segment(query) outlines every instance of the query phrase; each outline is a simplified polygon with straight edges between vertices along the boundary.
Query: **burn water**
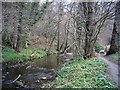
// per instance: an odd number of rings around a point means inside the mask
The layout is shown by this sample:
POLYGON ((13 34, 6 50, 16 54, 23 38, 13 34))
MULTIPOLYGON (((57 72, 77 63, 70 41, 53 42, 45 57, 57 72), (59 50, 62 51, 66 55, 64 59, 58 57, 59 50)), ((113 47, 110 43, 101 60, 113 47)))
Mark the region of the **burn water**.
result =
POLYGON ((18 89, 23 90, 33 90, 39 88, 41 88, 43 84, 50 82, 55 79, 56 76, 57 78, 57 74, 56 71, 61 67, 64 62, 63 62, 62 58, 61 58, 56 55, 48 55, 50 56, 46 56, 40 59, 34 59, 30 61, 32 62, 23 63, 25 62, 3 62, 2 65, 2 90, 20 90, 18 89))

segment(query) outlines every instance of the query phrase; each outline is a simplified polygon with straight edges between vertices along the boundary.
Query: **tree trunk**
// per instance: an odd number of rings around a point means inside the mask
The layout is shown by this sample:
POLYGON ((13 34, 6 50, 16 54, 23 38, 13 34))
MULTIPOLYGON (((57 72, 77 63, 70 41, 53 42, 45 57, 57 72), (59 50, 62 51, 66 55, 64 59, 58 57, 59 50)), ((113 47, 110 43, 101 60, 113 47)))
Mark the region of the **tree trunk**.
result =
POLYGON ((16 52, 20 52, 20 35, 18 34, 16 46, 15 50, 16 52))
POLYGON ((16 52, 20 52, 21 41, 22 27, 22 16, 23 12, 22 14, 23 5, 24 3, 23 2, 19 2, 18 5, 18 16, 19 14, 18 21, 18 30, 17 41, 15 50, 16 52))
POLYGON ((93 43, 92 39, 93 29, 94 29, 92 24, 93 22, 93 3, 92 2, 88 2, 83 4, 84 8, 88 9, 86 10, 88 11, 84 10, 84 11, 86 19, 86 24, 85 29, 86 27, 85 34, 85 41, 84 54, 84 58, 86 59, 87 58, 91 58, 92 56, 93 50, 93 46, 92 48, 93 43))
POLYGON ((57 29, 55 33, 55 34, 50 43, 49 47, 47 51, 47 55, 50 55, 50 51, 53 43, 55 39, 57 34, 57 29))
POLYGON ((57 50, 59 54, 60 52, 60 25, 62 13, 62 3, 60 1, 59 5, 59 9, 60 9, 58 12, 58 19, 57 32, 57 50))
POLYGON ((119 37, 120 33, 119 27, 120 29, 119 25, 120 27, 120 9, 119 11, 120 7, 120 1, 116 3, 115 12, 115 19, 113 29, 111 41, 110 48, 106 55, 114 54, 115 53, 119 51, 119 48, 120 44, 119 46, 120 42, 119 39, 120 41, 119 37))
POLYGON ((116 25, 115 21, 114 23, 112 35, 110 48, 106 55, 108 55, 116 53, 118 50, 117 43, 117 39, 116 41, 117 37, 116 25))

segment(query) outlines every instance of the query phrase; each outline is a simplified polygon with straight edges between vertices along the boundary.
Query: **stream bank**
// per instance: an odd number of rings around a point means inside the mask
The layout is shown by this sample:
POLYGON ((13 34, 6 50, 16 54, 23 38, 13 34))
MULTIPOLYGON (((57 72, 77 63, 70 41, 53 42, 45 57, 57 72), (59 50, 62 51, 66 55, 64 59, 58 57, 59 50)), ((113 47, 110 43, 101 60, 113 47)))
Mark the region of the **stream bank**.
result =
POLYGON ((61 60, 62 58, 56 56, 58 55, 51 55, 49 56, 44 56, 43 58, 39 59, 32 60, 32 62, 27 63, 19 62, 15 63, 11 62, 6 62, 2 63, 2 86, 3 90, 9 90, 24 89, 22 90, 26 89, 31 90, 29 89, 34 89, 39 87, 39 88, 44 84, 48 82, 50 82, 55 79, 56 75, 57 76, 56 72, 61 66, 64 62, 61 60), (17 80, 15 79, 18 78, 17 80))

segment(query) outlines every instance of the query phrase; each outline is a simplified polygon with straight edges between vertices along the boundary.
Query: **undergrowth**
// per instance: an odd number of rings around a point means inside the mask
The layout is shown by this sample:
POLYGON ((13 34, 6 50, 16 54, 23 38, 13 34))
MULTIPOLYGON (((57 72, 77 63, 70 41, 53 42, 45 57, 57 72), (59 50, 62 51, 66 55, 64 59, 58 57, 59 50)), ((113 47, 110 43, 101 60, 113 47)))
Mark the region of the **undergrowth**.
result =
POLYGON ((106 70, 107 65, 103 62, 95 58, 93 58, 89 60, 85 60, 81 59, 78 57, 73 61, 72 61, 65 63, 63 67, 57 72, 58 75, 54 81, 46 84, 44 84, 42 88, 112 88, 116 87, 110 82, 110 79, 105 76, 106 70))

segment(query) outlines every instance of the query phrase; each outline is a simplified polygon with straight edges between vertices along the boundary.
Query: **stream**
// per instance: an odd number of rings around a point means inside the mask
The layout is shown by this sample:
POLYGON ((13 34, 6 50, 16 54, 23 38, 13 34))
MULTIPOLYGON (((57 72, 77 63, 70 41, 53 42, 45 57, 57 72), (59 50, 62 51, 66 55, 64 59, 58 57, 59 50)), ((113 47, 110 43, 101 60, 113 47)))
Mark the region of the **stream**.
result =
POLYGON ((46 56, 40 59, 31 60, 33 61, 31 62, 26 63, 20 62, 15 63, 11 62, 6 62, 2 63, 2 89, 5 90, 14 90, 18 89, 27 90, 32 90, 38 88, 40 88, 43 84, 51 81, 54 80, 57 75, 55 72, 59 69, 60 69, 61 65, 65 62, 62 61, 62 58, 58 57, 56 56, 58 55, 48 55, 50 56, 46 56))

